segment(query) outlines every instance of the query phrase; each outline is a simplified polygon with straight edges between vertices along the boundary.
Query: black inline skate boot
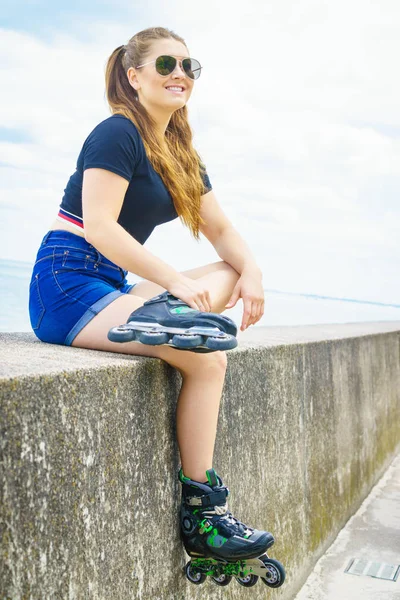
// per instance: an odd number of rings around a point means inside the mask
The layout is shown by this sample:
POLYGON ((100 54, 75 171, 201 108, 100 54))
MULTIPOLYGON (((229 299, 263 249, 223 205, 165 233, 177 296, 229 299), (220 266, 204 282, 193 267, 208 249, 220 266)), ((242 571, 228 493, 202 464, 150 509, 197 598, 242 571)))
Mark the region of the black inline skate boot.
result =
POLYGON ((185 575, 193 584, 202 584, 208 575, 217 585, 224 586, 229 584, 233 576, 243 586, 250 587, 256 584, 259 577, 269 587, 279 587, 285 580, 285 571, 281 563, 268 557, 266 550, 274 544, 274 538, 271 533, 254 529, 237 520, 228 509, 226 501, 229 491, 215 471, 211 469, 206 472, 208 483, 200 483, 185 477, 181 469, 178 474, 182 485, 182 497, 180 519, 181 538, 191 559, 185 566, 185 575))
POLYGON ((195 310, 168 292, 165 292, 145 302, 143 306, 131 313, 126 324, 111 329, 108 334, 108 339, 115 342, 127 342, 134 341, 150 345, 167 345, 177 349, 199 352, 211 352, 221 350, 229 350, 237 347, 237 328, 234 322, 226 316, 215 313, 203 312, 195 310))

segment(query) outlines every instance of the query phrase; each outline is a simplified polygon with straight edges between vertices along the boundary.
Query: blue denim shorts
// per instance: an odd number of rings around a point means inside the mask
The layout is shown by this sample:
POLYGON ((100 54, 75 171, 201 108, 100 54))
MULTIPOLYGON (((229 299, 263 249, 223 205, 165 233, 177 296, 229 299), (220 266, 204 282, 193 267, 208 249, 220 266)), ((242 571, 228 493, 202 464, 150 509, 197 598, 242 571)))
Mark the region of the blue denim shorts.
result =
POLYGON ((44 342, 67 345, 71 345, 75 337, 89 322, 96 315, 118 297, 129 292, 136 284, 128 284, 126 278, 127 272, 106 258, 82 237, 64 230, 55 230, 47 233, 44 237, 38 252, 31 279, 29 294, 29 311, 32 328, 37 337, 44 342))

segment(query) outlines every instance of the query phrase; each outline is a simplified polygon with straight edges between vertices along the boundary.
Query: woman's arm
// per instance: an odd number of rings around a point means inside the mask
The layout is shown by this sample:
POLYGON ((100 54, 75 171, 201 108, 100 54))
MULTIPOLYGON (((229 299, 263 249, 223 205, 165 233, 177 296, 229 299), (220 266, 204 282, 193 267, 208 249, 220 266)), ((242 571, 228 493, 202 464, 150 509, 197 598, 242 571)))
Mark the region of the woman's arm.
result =
POLYGON ((264 293, 262 283, 262 272, 256 263, 255 259, 246 243, 233 226, 220 207, 213 192, 210 191, 202 197, 201 215, 205 222, 200 228, 202 232, 212 244, 220 257, 233 267, 241 275, 225 308, 232 308, 237 302, 239 298, 243 298, 243 314, 241 326, 241 331, 260 320, 264 313, 264 293))
POLYGON ((215 240, 214 247, 220 257, 233 267, 240 275, 244 272, 252 273, 256 276, 262 277, 262 273, 256 262, 254 257, 245 241, 234 227, 230 226, 223 230, 215 240))
POLYGON ((84 170, 82 197, 85 239, 107 258, 125 270, 132 272, 163 287, 195 309, 200 310, 210 311, 211 300, 208 292, 198 280, 193 280, 184 276, 162 260, 147 250, 122 227, 117 222, 129 182, 121 176, 106 170, 95 168, 84 170))
POLYGON ((154 282, 165 288, 171 280, 179 276, 178 272, 169 265, 149 252, 122 227, 117 222, 129 182, 122 177, 109 171, 97 169, 88 169, 84 172, 82 197, 85 238, 90 243, 100 252, 110 260, 122 268, 154 282))
POLYGON ((240 275, 245 270, 253 273, 261 277, 261 272, 256 263, 255 259, 248 246, 229 220, 221 208, 216 199, 214 192, 212 190, 202 197, 201 215, 206 223, 199 228, 214 247, 219 256, 236 270, 240 275))

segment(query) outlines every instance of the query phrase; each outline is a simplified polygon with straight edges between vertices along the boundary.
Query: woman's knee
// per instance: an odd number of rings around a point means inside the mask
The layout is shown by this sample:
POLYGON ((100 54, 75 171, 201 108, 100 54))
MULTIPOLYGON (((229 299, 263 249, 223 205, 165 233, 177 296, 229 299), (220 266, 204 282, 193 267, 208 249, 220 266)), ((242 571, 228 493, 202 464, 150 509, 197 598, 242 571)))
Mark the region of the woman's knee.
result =
POLYGON ((217 271, 222 272, 220 271, 227 273, 231 279, 234 286, 240 277, 240 275, 236 270, 236 269, 226 262, 222 260, 223 261, 219 261, 217 271))
POLYGON ((218 351, 209 353, 199 353, 176 351, 174 353, 162 358, 172 366, 176 368, 181 374, 186 376, 191 375, 200 375, 208 377, 225 377, 227 366, 227 359, 226 352, 222 351, 218 351))
POLYGON ((225 351, 216 351, 218 352, 208 353, 208 357, 212 360, 212 365, 216 367, 219 371, 224 373, 225 374, 227 367, 227 355, 225 351))
POLYGON ((201 374, 207 377, 225 377, 227 366, 227 359, 226 352, 222 351, 217 351, 215 352, 198 354, 190 361, 188 374, 201 374))

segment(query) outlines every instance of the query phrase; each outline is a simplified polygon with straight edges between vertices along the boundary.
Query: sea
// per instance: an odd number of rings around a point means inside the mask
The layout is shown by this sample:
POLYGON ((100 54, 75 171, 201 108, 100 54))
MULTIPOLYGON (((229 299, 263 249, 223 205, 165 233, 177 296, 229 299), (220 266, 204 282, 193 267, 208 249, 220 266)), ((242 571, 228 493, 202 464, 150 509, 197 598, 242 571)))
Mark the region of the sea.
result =
MULTIPOLYGON (((312 294, 298 293, 288 290, 265 289, 265 311, 263 317, 254 327, 260 327, 294 325, 348 323, 375 321, 400 321, 400 304, 394 304, 371 302, 367 300, 347 298, 338 298, 312 294)), ((31 331, 28 310, 28 293, 33 263, 11 260, 0 259, 0 332, 24 332, 31 331)), ((240 300, 234 308, 224 313, 240 325, 242 317, 242 303, 240 300)), ((140 280, 133 275, 128 275, 128 281, 133 282, 140 280)))

